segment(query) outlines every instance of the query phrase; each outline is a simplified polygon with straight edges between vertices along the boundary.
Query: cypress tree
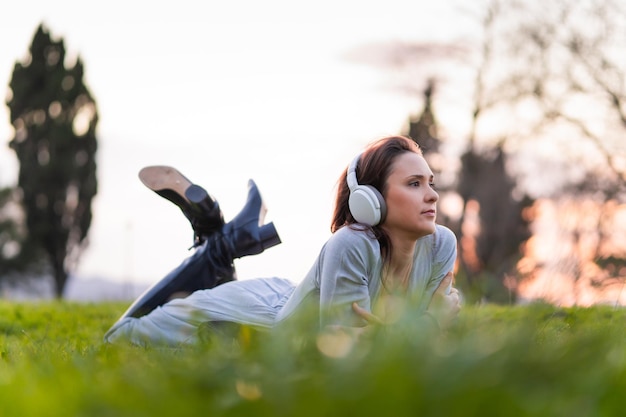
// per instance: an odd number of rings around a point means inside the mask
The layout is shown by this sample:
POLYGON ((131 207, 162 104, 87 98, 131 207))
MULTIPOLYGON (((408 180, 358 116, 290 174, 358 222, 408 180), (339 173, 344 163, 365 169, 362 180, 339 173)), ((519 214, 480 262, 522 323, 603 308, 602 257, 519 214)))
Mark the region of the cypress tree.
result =
POLYGON ((71 268, 75 265, 82 251, 92 218, 91 203, 97 191, 96 164, 95 158, 97 149, 96 128, 98 118, 96 104, 83 80, 84 70, 80 58, 71 66, 65 64, 65 49, 63 40, 54 41, 42 24, 37 29, 30 47, 30 52, 26 60, 15 64, 10 84, 10 94, 7 104, 10 110, 10 120, 16 132, 9 146, 15 151, 20 165, 18 179, 18 184, 28 232, 27 239, 30 244, 40 247, 47 256, 54 278, 56 296, 61 297, 71 268))

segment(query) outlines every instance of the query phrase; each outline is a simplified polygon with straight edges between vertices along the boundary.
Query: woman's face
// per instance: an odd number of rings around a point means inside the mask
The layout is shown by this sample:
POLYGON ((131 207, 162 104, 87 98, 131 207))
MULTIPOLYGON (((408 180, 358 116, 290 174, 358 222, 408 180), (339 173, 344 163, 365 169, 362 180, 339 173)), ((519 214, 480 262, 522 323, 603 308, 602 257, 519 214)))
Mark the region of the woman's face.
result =
POLYGON ((385 201, 387 206, 387 215, 382 227, 391 235, 416 239, 435 232, 436 206, 439 197, 433 186, 434 176, 426 161, 421 155, 411 152, 405 152, 396 158, 392 166, 391 171, 386 183, 385 201))

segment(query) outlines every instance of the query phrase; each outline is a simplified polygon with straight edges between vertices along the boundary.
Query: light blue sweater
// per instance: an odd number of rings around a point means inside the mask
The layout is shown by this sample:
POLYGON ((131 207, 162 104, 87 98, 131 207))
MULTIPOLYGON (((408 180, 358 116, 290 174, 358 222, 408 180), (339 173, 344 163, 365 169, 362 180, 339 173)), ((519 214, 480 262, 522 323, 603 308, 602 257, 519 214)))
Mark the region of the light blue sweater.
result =
MULTIPOLYGON (((356 302, 368 311, 380 295, 383 260, 381 256, 379 242, 367 231, 344 227, 333 234, 324 246, 314 264, 304 279, 300 282, 277 315, 276 321, 279 322, 294 314, 305 300, 312 298, 314 303, 319 303, 321 325, 335 324, 347 326, 361 326, 365 324, 352 310, 352 303, 356 302)), ((416 244, 413 267, 409 279, 409 293, 414 294, 418 297, 419 309, 424 312, 435 291, 446 274, 453 270, 457 252, 456 237, 448 228, 437 224, 435 233, 419 239, 416 244)))

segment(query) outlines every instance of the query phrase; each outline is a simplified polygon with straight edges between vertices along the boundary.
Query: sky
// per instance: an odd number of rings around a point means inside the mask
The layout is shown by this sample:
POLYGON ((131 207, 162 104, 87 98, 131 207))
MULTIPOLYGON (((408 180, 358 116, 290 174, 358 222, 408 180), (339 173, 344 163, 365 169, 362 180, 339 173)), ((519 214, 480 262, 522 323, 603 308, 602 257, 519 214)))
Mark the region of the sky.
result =
MULTIPOLYGON (((26 0, 0 5, 0 82, 7 91, 14 63, 25 57, 37 26, 43 22, 54 38, 63 37, 68 57, 80 56, 85 66, 85 81, 97 103, 99 115, 97 156, 99 191, 93 205, 94 218, 89 234, 89 244, 75 272, 78 279, 104 278, 120 282, 152 284, 191 254, 192 230, 179 209, 143 186, 136 175, 146 165, 172 165, 219 200, 227 222, 236 215, 245 203, 248 178, 256 181, 268 209, 266 220, 274 222, 283 243, 260 254, 235 261, 239 279, 278 276, 298 281, 304 277, 329 234, 334 192, 339 174, 363 147, 382 136, 401 133, 411 115, 421 110, 419 99, 393 90, 393 73, 345 58, 363 45, 391 42, 453 41, 464 37, 463 26, 453 2, 413 0, 389 0, 378 2, 324 0, 306 1, 268 0, 137 2, 115 0, 104 2, 26 0)), ((15 185, 18 165, 8 144, 13 134, 6 105, 0 106, 0 186, 15 185)))

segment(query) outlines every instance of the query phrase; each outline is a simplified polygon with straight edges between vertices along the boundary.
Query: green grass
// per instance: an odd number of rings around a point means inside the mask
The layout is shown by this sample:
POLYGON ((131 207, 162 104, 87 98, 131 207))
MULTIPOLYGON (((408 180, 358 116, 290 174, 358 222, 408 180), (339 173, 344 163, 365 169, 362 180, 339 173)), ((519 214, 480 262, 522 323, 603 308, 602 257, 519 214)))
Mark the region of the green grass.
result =
POLYGON ((355 342, 339 335, 315 334, 295 326, 268 333, 239 328, 234 337, 212 337, 195 347, 166 348, 103 344, 101 337, 127 305, 113 303, 87 304, 57 302, 29 303, 0 302, 0 416, 317 416, 623 416, 626 402, 626 345, 624 338, 626 311, 605 307, 563 309, 543 304, 512 307, 487 306, 465 307, 456 327, 445 336, 436 336, 403 322, 372 334, 370 338, 355 342))

